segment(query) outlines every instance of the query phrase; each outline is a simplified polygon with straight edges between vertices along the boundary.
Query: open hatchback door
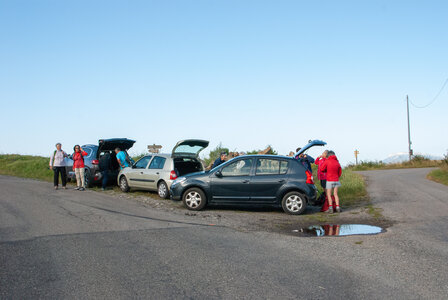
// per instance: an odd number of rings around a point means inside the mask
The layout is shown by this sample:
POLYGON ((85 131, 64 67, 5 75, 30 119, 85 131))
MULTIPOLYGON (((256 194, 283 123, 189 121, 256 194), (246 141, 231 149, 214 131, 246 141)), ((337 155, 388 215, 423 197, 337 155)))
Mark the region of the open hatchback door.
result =
POLYGON ((308 144, 301 148, 294 156, 295 157, 303 153, 312 147, 317 146, 325 146, 327 143, 323 141, 319 140, 310 140, 308 144))
POLYGON ((102 152, 107 151, 111 151, 115 150, 118 146, 122 151, 126 151, 132 147, 136 141, 125 138, 113 138, 111 139, 101 139, 97 142, 99 146, 97 156, 102 152))
POLYGON ((172 157, 186 157, 184 156, 197 158, 200 152, 204 149, 209 146, 209 141, 202 140, 196 139, 189 139, 187 140, 183 140, 178 142, 175 146, 172 151, 172 157))

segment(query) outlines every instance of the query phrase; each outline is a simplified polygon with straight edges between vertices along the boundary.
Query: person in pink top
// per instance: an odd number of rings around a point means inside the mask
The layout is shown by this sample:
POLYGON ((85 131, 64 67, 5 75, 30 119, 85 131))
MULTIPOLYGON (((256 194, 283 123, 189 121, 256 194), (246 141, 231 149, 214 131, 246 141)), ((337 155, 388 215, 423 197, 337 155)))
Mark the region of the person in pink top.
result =
POLYGON ((315 163, 318 167, 317 174, 318 180, 320 181, 320 185, 321 185, 324 191, 325 194, 326 190, 326 173, 322 172, 322 167, 326 160, 328 155, 328 150, 325 150, 320 156, 316 158, 315 163))
POLYGON ((72 156, 73 162, 73 169, 75 172, 77 183, 77 187, 74 189, 78 190, 83 191, 85 190, 85 171, 84 156, 88 155, 79 145, 75 145, 74 150, 74 152, 72 156))

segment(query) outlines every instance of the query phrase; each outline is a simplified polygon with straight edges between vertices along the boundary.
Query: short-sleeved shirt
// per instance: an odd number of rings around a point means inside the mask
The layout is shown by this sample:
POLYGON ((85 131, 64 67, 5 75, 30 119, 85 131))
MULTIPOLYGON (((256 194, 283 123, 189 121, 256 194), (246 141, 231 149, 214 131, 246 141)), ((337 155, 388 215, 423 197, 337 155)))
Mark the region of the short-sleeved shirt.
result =
POLYGON ((122 164, 123 165, 126 167, 129 167, 130 166, 127 160, 126 159, 127 156, 125 152, 124 151, 120 151, 117 155, 117 160, 120 160, 120 164, 121 162, 120 168, 123 169, 121 166, 122 164))

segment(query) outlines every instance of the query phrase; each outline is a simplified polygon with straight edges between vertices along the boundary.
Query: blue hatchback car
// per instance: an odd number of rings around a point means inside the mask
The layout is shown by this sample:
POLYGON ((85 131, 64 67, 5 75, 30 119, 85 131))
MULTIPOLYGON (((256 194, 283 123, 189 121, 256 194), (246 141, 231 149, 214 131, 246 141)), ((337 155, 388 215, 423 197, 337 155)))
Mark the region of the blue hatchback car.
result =
MULTIPOLYGON (((285 212, 296 215, 303 213, 306 209, 307 204, 314 202, 317 194, 312 175, 298 160, 290 157, 267 155, 248 155, 235 158, 209 171, 191 174, 179 178, 173 182, 170 191, 173 200, 182 200, 185 206, 190 210, 200 210, 207 205, 233 205, 256 206, 269 206, 282 207, 285 212)), ((304 147, 295 155, 303 153, 311 147, 317 145, 322 146, 327 143, 315 140, 304 147)))

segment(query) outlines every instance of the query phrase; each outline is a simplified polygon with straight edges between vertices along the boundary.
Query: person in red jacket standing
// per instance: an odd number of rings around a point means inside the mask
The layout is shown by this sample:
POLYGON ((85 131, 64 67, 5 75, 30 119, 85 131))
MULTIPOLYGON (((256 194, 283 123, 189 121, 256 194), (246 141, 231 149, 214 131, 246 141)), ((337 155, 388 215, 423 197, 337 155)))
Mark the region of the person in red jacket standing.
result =
POLYGON ((325 193, 326 187, 326 173, 322 172, 322 167, 326 160, 328 155, 328 150, 325 150, 320 156, 316 158, 315 163, 318 167, 317 176, 320 183, 325 193))
POLYGON ((334 151, 328 151, 328 157, 322 167, 322 172, 326 172, 326 181, 327 179, 326 187, 327 197, 329 204, 329 209, 325 212, 331 213, 335 210, 337 212, 341 212, 339 204, 338 189, 341 185, 339 180, 342 173, 342 169, 334 151), (331 197, 333 191, 335 202, 335 208, 333 209, 332 197, 331 197))
POLYGON ((88 155, 79 145, 75 145, 74 150, 74 152, 72 156, 73 162, 73 169, 75 172, 77 182, 77 186, 76 190, 84 191, 85 189, 85 173, 84 156, 88 155))

